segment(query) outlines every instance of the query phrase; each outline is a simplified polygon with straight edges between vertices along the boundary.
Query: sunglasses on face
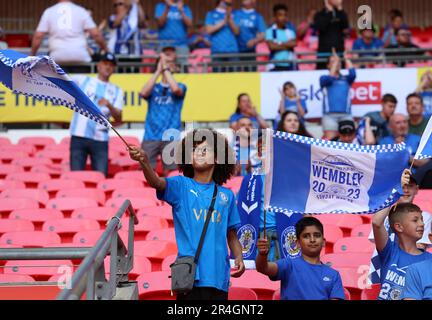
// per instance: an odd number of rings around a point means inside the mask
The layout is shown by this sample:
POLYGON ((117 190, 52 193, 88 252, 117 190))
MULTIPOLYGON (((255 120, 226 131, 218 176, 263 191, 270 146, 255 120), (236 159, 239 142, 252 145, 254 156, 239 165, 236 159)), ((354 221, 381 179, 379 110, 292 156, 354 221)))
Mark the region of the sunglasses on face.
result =
POLYGON ((122 2, 118 2, 113 4, 114 8, 116 8, 120 6, 123 6, 125 4, 122 2))

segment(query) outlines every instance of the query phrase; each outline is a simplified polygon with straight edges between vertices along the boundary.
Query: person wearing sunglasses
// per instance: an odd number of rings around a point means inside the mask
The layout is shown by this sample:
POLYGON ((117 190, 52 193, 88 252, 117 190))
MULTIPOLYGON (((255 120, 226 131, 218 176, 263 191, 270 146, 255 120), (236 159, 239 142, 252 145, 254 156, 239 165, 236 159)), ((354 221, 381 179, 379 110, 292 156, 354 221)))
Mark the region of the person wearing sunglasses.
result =
MULTIPOLYGON (((412 35, 410 31, 405 29, 399 29, 397 33, 397 44, 391 45, 386 48, 389 49, 402 49, 400 50, 395 50, 391 52, 387 52, 385 56, 408 56, 423 55, 425 52, 422 50, 412 51, 408 51, 405 49, 419 49, 419 46, 415 45, 411 40, 411 35, 412 35)), ((410 63, 413 61, 400 61, 393 61, 399 67, 405 67, 406 63, 410 63)))

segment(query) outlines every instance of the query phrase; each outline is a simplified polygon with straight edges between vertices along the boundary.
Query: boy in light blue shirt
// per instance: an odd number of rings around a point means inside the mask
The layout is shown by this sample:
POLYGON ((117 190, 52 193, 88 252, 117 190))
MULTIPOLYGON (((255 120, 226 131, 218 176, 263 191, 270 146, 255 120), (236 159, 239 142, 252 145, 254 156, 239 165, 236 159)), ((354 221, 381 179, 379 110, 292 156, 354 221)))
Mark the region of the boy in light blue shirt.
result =
POLYGON ((402 297, 403 300, 432 300, 432 259, 429 259, 422 262, 411 265, 408 269, 405 279, 405 286, 403 290, 402 297))
POLYGON ((295 259, 287 258, 273 262, 268 262, 267 256, 269 252, 269 244, 267 239, 259 238, 257 246, 259 252, 256 259, 256 267, 257 271, 268 276, 274 281, 281 281, 281 300, 334 300, 338 299, 343 300, 345 297, 341 278, 339 272, 324 264, 320 260, 320 254, 325 242, 322 223, 318 219, 311 217, 304 217, 296 223, 296 231, 297 243, 301 250, 301 256, 295 259))

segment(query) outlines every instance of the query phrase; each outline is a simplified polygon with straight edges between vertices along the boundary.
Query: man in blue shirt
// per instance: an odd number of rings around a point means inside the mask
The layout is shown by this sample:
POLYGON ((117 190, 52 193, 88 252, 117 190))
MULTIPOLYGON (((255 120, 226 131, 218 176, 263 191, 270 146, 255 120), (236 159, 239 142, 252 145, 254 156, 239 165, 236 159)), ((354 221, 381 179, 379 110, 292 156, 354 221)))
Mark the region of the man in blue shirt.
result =
POLYGON ((367 113, 364 117, 364 119, 369 118, 371 127, 376 140, 378 142, 384 137, 390 135, 389 124, 389 119, 394 113, 396 109, 398 103, 397 99, 394 95, 390 94, 384 94, 381 100, 382 110, 380 111, 375 111, 367 113))
POLYGON ((321 251, 324 246, 324 237, 323 226, 318 219, 311 217, 304 217, 296 223, 296 238, 301 250, 301 257, 293 259, 287 258, 273 262, 268 262, 267 256, 269 251, 268 240, 260 238, 257 245, 259 252, 256 259, 256 267, 257 271, 268 276, 274 281, 281 280, 281 300, 334 300, 338 299, 343 300, 345 297, 341 278, 339 272, 324 264, 320 260, 320 255, 321 251))
MULTIPOLYGON (((352 50, 355 51, 368 50, 366 51, 373 50, 377 50, 383 48, 383 42, 374 35, 374 30, 372 29, 362 29, 361 32, 361 38, 358 38, 353 44, 352 50)), ((365 53, 359 52, 355 54, 359 57, 371 57, 380 55, 380 53, 364 52, 365 53)))
POLYGON ((432 300, 432 259, 430 259, 411 265, 408 269, 405 279, 405 286, 403 290, 402 297, 403 300, 432 300))
POLYGON ((320 79, 320 83, 323 93, 323 113, 322 124, 324 132, 324 139, 331 140, 335 138, 338 134, 338 124, 340 121, 351 117, 351 105, 350 88, 356 78, 356 72, 351 61, 345 57, 346 67, 349 71, 347 76, 340 73, 341 69, 341 60, 334 49, 333 51, 333 55, 329 58, 328 67, 330 74, 321 76, 320 79))
MULTIPOLYGON (((145 122, 145 132, 142 144, 142 147, 149 157, 151 165, 155 168, 158 155, 162 155, 162 152, 165 146, 170 143, 170 138, 178 139, 178 135, 181 129, 181 112, 186 94, 187 88, 183 83, 179 83, 174 79, 173 74, 176 69, 176 52, 174 47, 164 47, 160 56, 156 71, 149 81, 143 87, 140 94, 148 102, 148 110, 145 122), (157 80, 162 75, 162 81, 157 84, 157 80)), ((175 163, 165 163, 162 158, 164 165, 164 172, 166 176, 169 171, 177 169, 175 163)))
POLYGON ((270 60, 277 61, 285 61, 283 62, 275 62, 274 65, 269 65, 269 69, 272 71, 285 71, 294 70, 295 68, 294 64, 288 61, 295 58, 293 51, 296 44, 296 34, 291 28, 287 27, 288 19, 288 7, 284 4, 278 4, 273 7, 274 24, 266 30, 265 39, 271 52, 270 56, 270 60))
MULTIPOLYGON (((237 38, 240 53, 255 53, 255 49, 257 44, 264 40, 264 33, 266 29, 264 18, 255 10, 256 4, 256 0, 242 0, 242 8, 234 12, 238 19, 239 23, 240 32, 237 38)), ((253 66, 242 69, 248 71, 256 71, 256 66, 253 66)), ((255 60, 254 58, 248 57, 241 57, 240 60, 245 61, 255 60)))
MULTIPOLYGON (((240 34, 239 22, 240 22, 237 16, 232 10, 232 0, 219 0, 216 9, 213 10, 207 13, 205 23, 207 29, 207 33, 211 35, 211 54, 235 54, 239 52, 239 50, 236 37, 240 34)), ((215 57, 212 62, 224 62, 237 61, 238 57, 215 57)), ((233 71, 237 69, 232 67, 228 68, 219 66, 214 68, 214 71, 221 72, 233 71)))
POLYGON ((187 65, 187 55, 189 54, 188 39, 188 28, 192 27, 192 22, 193 18, 191 9, 183 3, 183 0, 165 0, 165 3, 160 3, 155 6, 155 16, 158 26, 159 40, 165 40, 166 42, 162 42, 162 46, 171 45, 176 47, 177 54, 181 55, 178 62, 182 65, 187 65))

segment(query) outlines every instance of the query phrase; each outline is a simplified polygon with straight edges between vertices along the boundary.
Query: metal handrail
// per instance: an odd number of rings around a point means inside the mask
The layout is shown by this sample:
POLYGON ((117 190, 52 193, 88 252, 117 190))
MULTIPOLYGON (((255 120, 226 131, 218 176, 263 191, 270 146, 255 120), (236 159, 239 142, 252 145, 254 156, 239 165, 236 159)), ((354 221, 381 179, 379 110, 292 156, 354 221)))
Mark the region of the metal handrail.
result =
MULTIPOLYGON (((126 269, 121 276, 121 280, 123 280, 123 275, 131 270, 133 265, 134 243, 133 235, 134 231, 134 225, 139 223, 129 200, 126 200, 115 215, 109 221, 106 229, 90 252, 82 262, 77 270, 74 274, 71 281, 71 288, 66 288, 59 293, 57 300, 79 300, 86 290, 87 300, 95 300, 95 283, 101 275, 96 273, 104 263, 104 259, 110 250, 111 259, 110 270, 109 288, 104 288, 104 284, 100 283, 97 289, 104 289, 109 291, 105 295, 106 298, 112 298, 115 294, 115 287, 117 283, 117 250, 124 251, 125 248, 123 242, 118 236, 118 231, 121 227, 121 219, 126 211, 129 213, 129 228, 128 241, 126 269)), ((103 296, 98 295, 97 298, 100 299, 104 298, 103 296)))

